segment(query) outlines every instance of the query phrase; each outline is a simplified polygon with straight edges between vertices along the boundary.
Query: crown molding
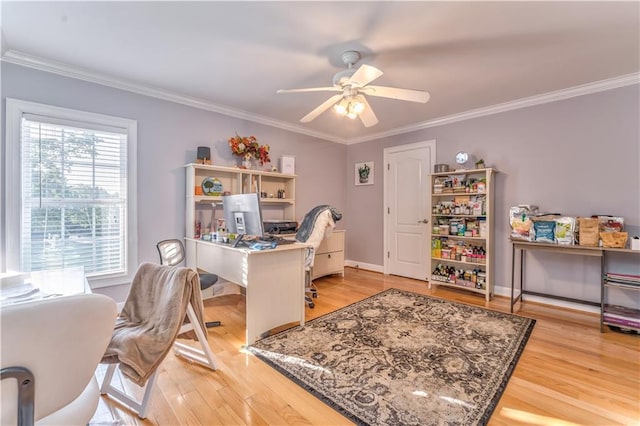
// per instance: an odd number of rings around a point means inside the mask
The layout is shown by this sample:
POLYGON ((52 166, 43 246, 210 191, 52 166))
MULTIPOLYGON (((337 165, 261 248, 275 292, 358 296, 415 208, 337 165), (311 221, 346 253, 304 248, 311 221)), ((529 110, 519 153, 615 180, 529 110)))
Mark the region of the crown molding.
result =
POLYGON ((557 101, 631 85, 640 84, 640 73, 633 73, 627 75, 611 78, 555 91, 494 105, 434 119, 408 126, 396 128, 390 131, 350 139, 347 145, 370 141, 429 128, 509 111, 557 101))
POLYGON ((134 83, 59 63, 50 60, 13 50, 9 50, 2 55, 2 61, 18 65, 32 68, 68 77, 102 85, 168 101, 233 117, 317 138, 324 140, 344 144, 348 144, 347 140, 338 137, 267 117, 216 104, 197 98, 180 95, 164 90, 134 83))
POLYGON ((2 61, 32 68, 119 89, 229 116, 337 143, 348 145, 371 141, 383 138, 490 115, 604 91, 640 83, 640 73, 634 73, 559 90, 490 106, 462 112, 383 132, 347 139, 341 138, 322 132, 311 130, 301 126, 213 103, 201 99, 180 95, 164 90, 138 84, 77 68, 13 50, 8 50, 2 54, 2 61))

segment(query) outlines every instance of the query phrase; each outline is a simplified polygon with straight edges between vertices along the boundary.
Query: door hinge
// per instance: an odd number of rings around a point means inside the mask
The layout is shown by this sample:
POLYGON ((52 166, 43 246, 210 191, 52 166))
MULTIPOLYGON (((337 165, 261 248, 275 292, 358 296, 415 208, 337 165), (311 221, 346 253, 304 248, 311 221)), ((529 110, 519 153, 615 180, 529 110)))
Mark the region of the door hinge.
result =
POLYGON ((387 166, 387 170, 390 170, 390 163, 388 163, 387 166))
POLYGON ((387 254, 387 258, 390 258, 390 253, 388 250, 387 254))
POLYGON ((390 214, 390 207, 388 207, 387 210, 387 214, 390 214))

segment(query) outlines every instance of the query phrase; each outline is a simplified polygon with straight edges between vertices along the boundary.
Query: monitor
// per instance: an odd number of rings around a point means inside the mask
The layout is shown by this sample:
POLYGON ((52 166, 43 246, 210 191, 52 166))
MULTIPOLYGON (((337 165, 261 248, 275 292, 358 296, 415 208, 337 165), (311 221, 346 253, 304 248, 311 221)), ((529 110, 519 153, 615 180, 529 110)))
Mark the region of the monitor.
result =
POLYGON ((257 193, 239 194, 227 195, 222 197, 225 221, 227 232, 239 235, 234 242, 234 246, 237 246, 245 235, 262 237, 264 233, 263 226, 262 211, 260 201, 260 195, 257 193))

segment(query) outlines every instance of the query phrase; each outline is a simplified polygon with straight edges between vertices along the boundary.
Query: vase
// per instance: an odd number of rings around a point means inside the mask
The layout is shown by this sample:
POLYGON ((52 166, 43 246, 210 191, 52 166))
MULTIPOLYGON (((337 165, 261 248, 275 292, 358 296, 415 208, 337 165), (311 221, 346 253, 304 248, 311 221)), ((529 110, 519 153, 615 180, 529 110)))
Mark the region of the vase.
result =
POLYGON ((252 159, 244 159, 242 162, 242 166, 246 169, 252 169, 253 167, 253 163, 252 159))

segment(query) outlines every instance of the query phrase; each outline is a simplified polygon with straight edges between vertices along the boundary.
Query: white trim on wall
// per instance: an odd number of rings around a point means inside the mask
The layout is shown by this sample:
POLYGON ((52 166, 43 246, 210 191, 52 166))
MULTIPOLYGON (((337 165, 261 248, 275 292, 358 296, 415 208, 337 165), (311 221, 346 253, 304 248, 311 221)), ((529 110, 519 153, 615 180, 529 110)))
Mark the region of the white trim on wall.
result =
POLYGON ((640 73, 634 73, 594 82, 494 105, 434 119, 384 132, 377 133, 361 137, 346 139, 341 138, 321 132, 314 131, 304 127, 258 115, 199 99, 111 77, 104 74, 92 72, 14 50, 9 50, 2 55, 2 61, 45 71, 68 77, 74 78, 169 101, 285 130, 347 145, 370 141, 442 125, 527 107, 613 89, 636 84, 640 84, 640 73))
POLYGON ((259 115, 217 104, 193 97, 186 96, 165 90, 143 85, 112 77, 104 74, 92 72, 13 50, 9 50, 2 57, 2 61, 32 68, 68 77, 119 89, 142 95, 156 98, 212 112, 261 124, 342 144, 347 144, 346 140, 328 134, 259 115))

